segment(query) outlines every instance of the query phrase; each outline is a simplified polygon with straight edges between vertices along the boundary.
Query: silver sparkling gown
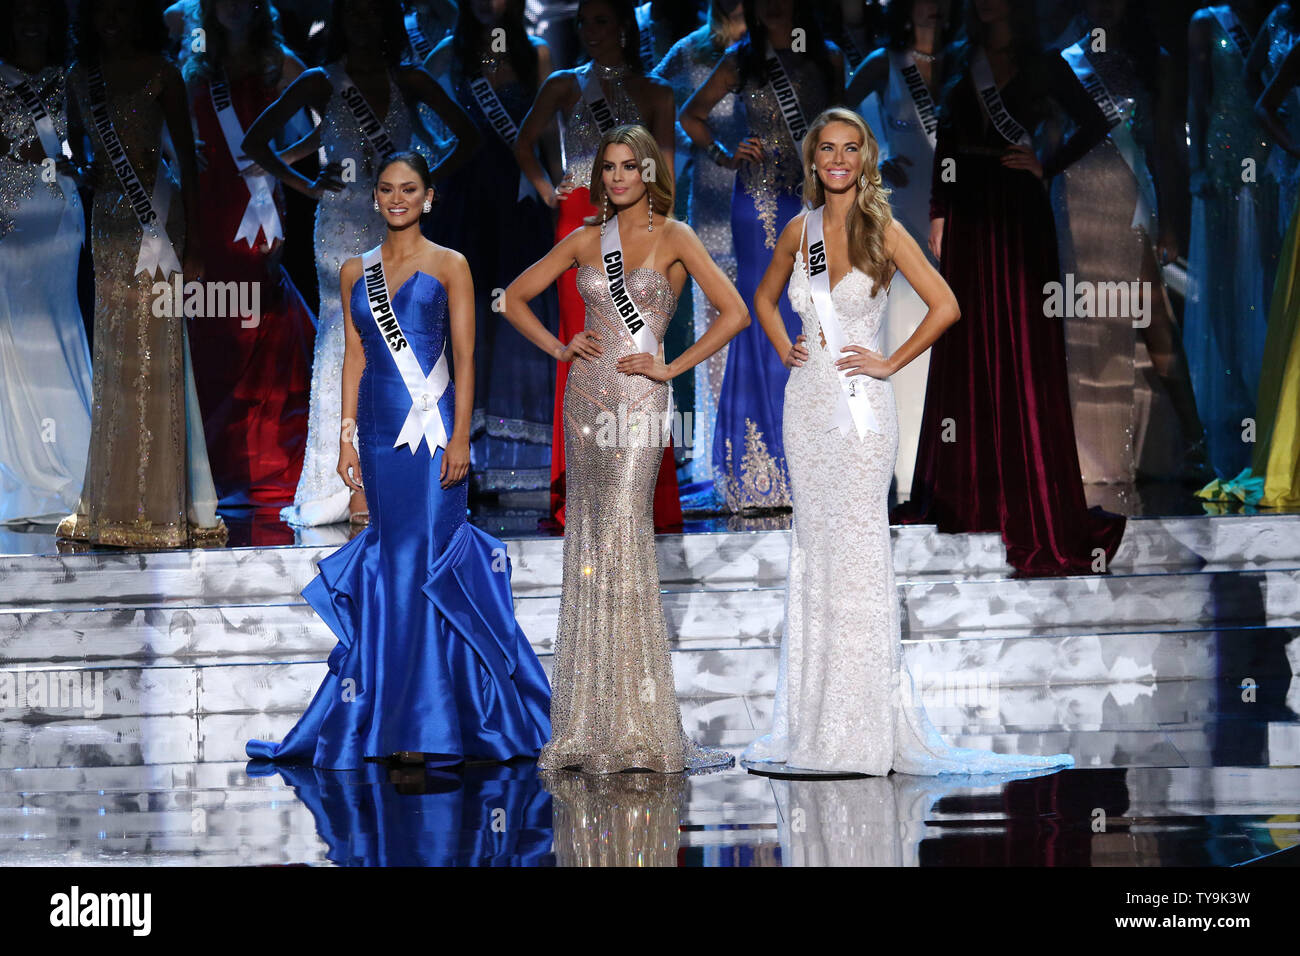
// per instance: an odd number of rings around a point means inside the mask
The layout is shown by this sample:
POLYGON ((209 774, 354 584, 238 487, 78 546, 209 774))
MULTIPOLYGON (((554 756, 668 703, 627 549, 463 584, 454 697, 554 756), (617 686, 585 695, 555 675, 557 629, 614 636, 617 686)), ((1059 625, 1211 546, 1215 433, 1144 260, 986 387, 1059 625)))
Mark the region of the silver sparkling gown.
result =
MULTIPOLYGON (((669 653, 667 631, 660 595, 653 522, 653 493, 663 451, 638 413, 662 420, 669 394, 668 384, 616 371, 617 359, 637 350, 616 312, 602 273, 584 265, 577 272, 577 286, 586 305, 585 328, 599 334, 604 354, 594 361, 575 360, 568 375, 563 408, 568 489, 562 593, 552 675, 551 736, 537 762, 542 769, 578 768, 586 772, 611 773, 634 768, 667 773, 731 763, 731 754, 697 746, 684 735, 669 653)), ((656 270, 640 268, 626 273, 627 290, 660 343, 677 303, 668 279, 656 270)))
MULTIPOLYGON (((372 184, 377 160, 349 108, 337 94, 331 94, 321 118, 321 145, 329 161, 355 161, 356 179, 339 192, 325 192, 317 206, 314 240, 319 290, 319 309, 311 383, 307 442, 301 475, 293 504, 281 510, 282 519, 291 525, 311 527, 347 520, 351 493, 337 473, 341 419, 341 376, 345 347, 339 274, 342 263, 379 245, 387 235, 383 217, 373 209, 372 184)), ((398 149, 411 149, 413 128, 408 107, 390 73, 388 110, 382 124, 398 149)))

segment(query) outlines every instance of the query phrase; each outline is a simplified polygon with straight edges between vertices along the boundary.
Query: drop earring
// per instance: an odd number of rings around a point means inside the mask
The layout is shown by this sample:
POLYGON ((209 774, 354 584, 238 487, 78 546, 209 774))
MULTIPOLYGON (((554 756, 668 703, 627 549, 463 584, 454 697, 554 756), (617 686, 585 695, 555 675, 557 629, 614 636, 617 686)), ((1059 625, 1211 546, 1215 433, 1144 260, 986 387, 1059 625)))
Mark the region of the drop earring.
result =
POLYGON ((648 204, 648 232, 653 232, 653 201, 647 194, 648 204))
POLYGON ((860 175, 859 182, 860 188, 866 190, 868 183, 867 178, 865 175, 865 171, 860 175))
POLYGON ((379 205, 376 199, 373 203, 374 212, 375 211, 379 211, 379 205))
POLYGON ((432 208, 432 200, 426 200, 422 207, 423 212, 427 214, 431 212, 432 208))
POLYGON ((601 237, 605 235, 607 219, 608 219, 609 201, 607 193, 604 197, 601 224, 601 237))

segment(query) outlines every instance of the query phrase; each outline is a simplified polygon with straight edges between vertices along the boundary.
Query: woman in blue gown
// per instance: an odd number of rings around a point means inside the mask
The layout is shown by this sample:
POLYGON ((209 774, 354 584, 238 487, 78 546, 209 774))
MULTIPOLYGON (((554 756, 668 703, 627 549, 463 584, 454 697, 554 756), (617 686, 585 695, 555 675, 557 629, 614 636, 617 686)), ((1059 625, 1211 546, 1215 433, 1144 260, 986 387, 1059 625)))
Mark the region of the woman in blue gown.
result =
MULTIPOLYGON (((716 163, 737 170, 730 217, 737 267, 736 287, 752 311, 754 295, 782 229, 802 208, 800 194, 804 174, 799 150, 804 128, 813 117, 840 100, 844 86, 843 59, 835 45, 824 40, 810 7, 785 0, 759 0, 745 5, 747 37, 727 51, 703 86, 684 105, 678 119, 690 139, 716 163), (739 143, 721 143, 710 125, 710 111, 728 94, 734 94, 749 136, 739 143), (784 111, 776 90, 788 88, 795 94, 787 99, 784 111), (779 72, 770 65, 768 51, 780 66, 779 72), (793 42, 800 35, 807 43, 793 42)), ((790 507, 792 503, 782 435, 782 395, 789 374, 756 322, 730 342, 718 401, 711 453, 715 490, 730 512, 790 507)), ((792 338, 799 333, 799 320, 783 292, 779 308, 792 338)))
POLYGON ((423 239, 419 230, 420 212, 430 210, 433 197, 427 165, 417 153, 396 153, 379 166, 374 197, 388 225, 387 238, 378 249, 346 261, 340 271, 346 337, 339 474, 350 487, 367 492, 372 520, 356 538, 319 562, 319 574, 301 593, 340 641, 327 660, 329 672, 302 718, 279 745, 252 739, 246 748, 249 757, 334 768, 358 769, 366 758, 438 763, 535 757, 549 736, 550 686, 513 613, 509 564, 502 543, 466 522, 470 419, 473 393, 474 294, 467 262, 461 254, 423 239), (360 451, 350 441, 354 422, 360 451))

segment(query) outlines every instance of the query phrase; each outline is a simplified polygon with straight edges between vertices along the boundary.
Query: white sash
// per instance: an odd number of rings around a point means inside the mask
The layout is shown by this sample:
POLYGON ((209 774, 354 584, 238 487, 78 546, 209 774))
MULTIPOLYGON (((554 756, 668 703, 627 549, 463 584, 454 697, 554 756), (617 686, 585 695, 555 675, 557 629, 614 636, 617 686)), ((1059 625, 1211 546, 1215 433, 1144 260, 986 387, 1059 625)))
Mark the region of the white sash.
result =
POLYGON ((1221 27, 1233 42, 1243 59, 1247 59, 1251 46, 1251 37, 1243 26, 1230 6, 1224 5, 1209 8, 1221 27))
POLYGON ((797 92, 776 53, 769 44, 765 50, 765 59, 767 80, 776 99, 786 125, 795 145, 799 146, 807 131, 808 125, 798 100, 797 92))
POLYGON ((599 131, 602 135, 616 125, 613 112, 605 98, 600 81, 594 70, 594 63, 590 63, 581 69, 586 72, 579 80, 582 98, 588 107, 599 131))
POLYGON ((417 13, 413 9, 404 15, 404 22, 409 42, 416 57, 420 64, 424 62, 432 51, 433 48, 421 30, 417 13))
POLYGON ((448 437, 437 405, 450 380, 445 346, 427 377, 422 371, 418 359, 411 350, 390 303, 382 260, 382 244, 365 253, 362 259, 365 290, 373 318, 412 400, 412 406, 394 443, 394 448, 407 444, 414 456, 423 435, 427 439, 430 455, 434 456, 438 447, 447 447, 448 437))
POLYGON ((971 63, 972 78, 977 91, 977 96, 987 116, 1003 138, 1014 145, 1030 146, 1031 141, 1028 133, 1006 109, 995 81, 991 66, 983 49, 978 49, 971 63))
POLYGON ((163 146, 160 150, 152 195, 147 192, 132 165, 109 116, 105 81, 98 66, 91 66, 86 73, 91 117, 100 141, 120 183, 124 195, 131 204, 142 229, 142 241, 134 273, 146 272, 150 276, 164 279, 183 270, 165 228, 173 191, 166 172, 165 154, 171 150, 170 136, 164 122, 162 134, 163 146))
MULTIPOLYGON (((808 235, 808 250, 807 267, 813 305, 832 363, 844 357, 843 350, 847 343, 833 303, 823 228, 824 205, 806 213, 805 223, 808 235)), ((846 437, 854 427, 860 439, 865 437, 867 430, 883 435, 884 430, 870 405, 867 386, 868 377, 858 375, 850 376, 837 370, 835 374, 842 390, 830 421, 846 437)), ((878 352, 884 323, 882 321, 869 348, 878 352)))
MULTIPOLYGON (((633 341, 636 351, 659 355, 660 345, 648 323, 641 315, 626 286, 626 269, 619 231, 617 214, 609 219, 601 237, 601 249, 602 263, 608 290, 625 329, 633 341)), ((663 424, 665 434, 670 427, 673 409, 673 394, 670 382, 668 386, 668 397, 663 424)))
POLYGON ((480 73, 469 79, 469 87, 480 109, 499 136, 509 146, 513 147, 518 135, 518 129, 509 113, 505 108, 488 80, 480 73))
MULTIPOLYGON (((31 114, 37 134, 47 158, 57 162, 64 158, 63 144, 56 131, 52 119, 38 94, 21 71, 4 62, 0 62, 0 78, 11 87, 31 114)), ((73 202, 79 199, 76 188, 68 177, 61 173, 55 174, 66 201, 73 202)))
POLYGON ((241 145, 244 134, 232 102, 224 70, 220 70, 210 81, 210 97, 230 153, 250 193, 250 198, 233 241, 245 240, 250 248, 255 247, 259 230, 264 231, 267 245, 285 237, 275 204, 273 192, 275 180, 270 174, 254 174, 246 171, 254 163, 242 152, 241 145))
POLYGON ((1061 51, 1061 56, 1102 111, 1111 127, 1110 139, 1133 174, 1138 188, 1138 198, 1132 228, 1142 227, 1151 232, 1157 203, 1153 181, 1142 151, 1135 141, 1118 104, 1087 57, 1086 45, 1090 39, 1090 35, 1061 51))
POLYGON ((389 154, 396 151, 396 147, 379 118, 363 95, 340 66, 327 67, 327 72, 336 91, 351 111, 359 126, 377 161, 389 154))
POLYGON ((915 122, 924 132, 932 148, 936 147, 938 120, 936 107, 928 87, 909 51, 891 52, 890 56, 913 105, 915 122))

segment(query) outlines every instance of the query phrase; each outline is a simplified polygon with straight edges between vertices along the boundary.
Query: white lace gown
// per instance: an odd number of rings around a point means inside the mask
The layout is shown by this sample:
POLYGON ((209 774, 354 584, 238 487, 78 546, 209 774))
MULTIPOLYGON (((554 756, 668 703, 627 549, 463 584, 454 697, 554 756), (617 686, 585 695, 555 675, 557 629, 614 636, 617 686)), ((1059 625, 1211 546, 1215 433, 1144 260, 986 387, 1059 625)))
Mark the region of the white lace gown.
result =
MULTIPOLYGON (((899 612, 886 501, 899 440, 893 387, 889 381, 867 379, 869 400, 884 432, 843 436, 830 422, 839 389, 832 357, 822 343, 803 256, 798 254, 788 289, 789 301, 800 316, 811 359, 791 371, 785 393, 783 434, 793 493, 793 517, 784 626, 772 731, 746 748, 743 760, 784 764, 790 769, 886 774, 999 773, 1073 766, 1071 755, 1022 756, 951 747, 943 741, 924 711, 901 653, 899 612)), ((846 341, 869 347, 886 313, 888 297, 865 273, 853 268, 831 291, 846 341)))

